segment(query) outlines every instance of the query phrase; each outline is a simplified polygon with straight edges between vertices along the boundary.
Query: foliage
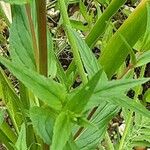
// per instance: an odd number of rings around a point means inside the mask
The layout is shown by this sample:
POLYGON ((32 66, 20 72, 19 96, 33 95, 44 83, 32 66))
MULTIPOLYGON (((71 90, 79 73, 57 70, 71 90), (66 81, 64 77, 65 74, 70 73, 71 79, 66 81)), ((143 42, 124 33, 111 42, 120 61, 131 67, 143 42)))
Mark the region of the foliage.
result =
POLYGON ((7 150, 25 150, 29 149, 34 150, 77 150, 116 149, 120 150, 127 149, 132 149, 139 146, 150 147, 149 120, 150 114, 146 106, 150 101, 150 94, 149 90, 143 92, 143 84, 147 83, 150 79, 145 77, 145 69, 150 60, 149 40, 150 34, 149 29, 150 19, 150 4, 149 0, 142 0, 136 8, 118 28, 113 17, 120 12, 123 14, 122 7, 127 0, 97 0, 93 1, 96 10, 96 14, 86 3, 88 1, 76 0, 60 0, 52 2, 46 6, 46 0, 2 0, 11 4, 12 23, 6 18, 7 16, 4 11, 0 11, 1 15, 7 23, 10 31, 9 44, 9 50, 10 56, 6 57, 0 55, 0 97, 4 105, 0 111, 0 142, 4 144, 7 150), (122 137, 117 136, 117 143, 111 141, 107 130, 113 118, 121 113, 126 124, 122 137), (61 42, 73 56, 69 66, 64 70, 58 55, 62 49, 57 40, 59 32, 66 35, 61 42), (46 24, 46 8, 53 7, 60 11, 60 18, 56 28, 51 28, 46 24), (77 12, 79 16, 78 20, 74 20, 74 16, 69 14, 69 6, 75 4, 79 9, 77 12), (16 93, 16 88, 12 83, 6 72, 6 67, 16 79, 18 85, 16 93), (95 48, 100 49, 101 53, 98 59, 92 51, 95 48), (128 92, 132 90, 134 94, 132 98, 128 96, 128 92), (8 115, 12 125, 6 121, 5 114, 8 115), (137 75, 135 70, 140 67, 140 73, 137 75), (143 98, 139 102, 139 95, 143 94, 143 98), (82 81, 76 85, 78 79, 82 81))

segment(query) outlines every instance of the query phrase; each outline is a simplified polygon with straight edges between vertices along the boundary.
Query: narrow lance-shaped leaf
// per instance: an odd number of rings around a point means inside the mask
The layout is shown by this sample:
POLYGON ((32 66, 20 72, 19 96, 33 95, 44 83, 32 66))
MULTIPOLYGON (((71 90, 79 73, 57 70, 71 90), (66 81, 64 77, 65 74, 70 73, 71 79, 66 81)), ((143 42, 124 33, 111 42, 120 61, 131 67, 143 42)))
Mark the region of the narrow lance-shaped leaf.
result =
MULTIPOLYGON (((79 52, 83 63, 88 75, 89 79, 91 79, 95 73, 96 73, 101 69, 102 71, 102 68, 98 63, 96 58, 92 52, 91 50, 86 43, 80 36, 77 32, 72 29, 68 27, 69 32, 71 32, 73 34, 74 40, 76 43, 76 44, 78 47, 79 52)), ((98 88, 98 85, 100 86, 104 85, 107 81, 107 79, 108 81, 107 76, 103 70, 98 84, 97 86, 98 88)))
POLYGON ((53 136, 51 150, 63 150, 63 148, 69 139, 69 138, 71 134, 71 122, 69 116, 66 112, 61 112, 57 118, 55 122, 53 134, 53 136))
POLYGON ((147 18, 146 30, 144 36, 141 37, 134 47, 134 49, 136 49, 138 51, 146 51, 150 49, 150 44, 149 46, 150 40, 150 17, 149 18, 148 16, 150 16, 150 7, 150 3, 147 3, 146 7, 147 5, 147 18))
POLYGON ((100 62, 103 67, 105 72, 106 72, 108 77, 111 78, 111 77, 119 68, 126 58, 129 53, 129 51, 127 47, 126 49, 126 44, 122 39, 120 36, 120 33, 131 47, 133 47, 140 37, 144 34, 146 27, 147 17, 150 17, 148 16, 147 15, 147 9, 146 5, 148 2, 147 0, 143 0, 135 10, 112 37, 103 51, 102 55, 99 59, 100 62))
MULTIPOLYGON (((84 66, 88 74, 89 79, 91 79, 95 73, 96 73, 101 69, 102 71, 102 68, 98 63, 96 58, 89 47, 88 46, 85 41, 81 38, 79 34, 72 29, 68 27, 69 32, 72 32, 74 39, 74 40, 76 43, 76 44, 78 47, 79 52, 84 66)), ((103 70, 98 84, 99 86, 100 84, 100 86, 105 84, 106 83, 108 79, 107 80, 107 76, 103 70)))
POLYGON ((98 40, 104 31, 105 31, 105 26, 106 28, 107 23, 109 20, 118 10, 126 1, 127 0, 112 0, 110 4, 103 14, 102 15, 98 20, 88 35, 86 39, 86 43, 87 43, 89 47, 95 46, 94 45, 98 40))
POLYGON ((143 78, 139 79, 128 79, 116 80, 107 82, 105 85, 100 86, 96 88, 95 93, 96 94, 97 94, 102 97, 105 97, 117 95, 123 93, 136 86, 144 83, 150 80, 150 78, 143 78))
POLYGON ((83 132, 75 141, 80 150, 91 150, 96 149, 99 143, 103 140, 105 133, 106 132, 108 123, 118 111, 118 106, 102 101, 101 102, 101 103, 96 111, 96 112, 93 116, 91 120, 92 124, 93 124, 99 128, 85 128, 85 130, 83 132))
POLYGON ((75 94, 73 98, 70 100, 69 101, 66 105, 65 108, 69 110, 74 112, 75 113, 81 113, 84 109, 89 100, 93 93, 99 80, 102 73, 102 71, 98 71, 100 72, 96 73, 96 75, 94 75, 92 79, 87 83, 88 84, 84 86, 79 92, 75 94))
POLYGON ((85 68, 88 74, 89 78, 90 78, 101 69, 101 68, 98 63, 95 56, 94 55, 91 50, 86 43, 80 36, 76 31, 69 27, 67 27, 68 31, 72 33, 74 37, 74 42, 75 40, 76 44, 78 47, 79 52, 85 68))
POLYGON ((105 98, 103 99, 110 97, 110 98, 115 97, 120 97, 118 96, 122 95, 134 87, 135 87, 146 82, 150 80, 149 78, 142 78, 140 79, 136 79, 138 80, 132 79, 124 79, 120 80, 110 81, 102 85, 98 85, 96 88, 94 93, 90 99, 90 100, 87 105, 86 109, 88 109, 95 106, 99 105, 102 101, 101 101, 102 99, 100 98, 105 98))
POLYGON ((51 79, 47 79, 47 78, 41 75, 40 75, 34 71, 31 70, 22 65, 13 64, 13 63, 2 57, 0 57, 0 62, 2 62, 17 78, 24 83, 25 86, 31 90, 32 90, 35 95, 41 99, 39 100, 41 100, 47 104, 51 107, 55 109, 60 109, 61 107, 61 101, 64 101, 66 95, 66 91, 64 87, 60 84, 56 82, 51 79))
POLYGON ((24 114, 23 111, 24 111, 21 103, 20 99, 14 90, 10 82, 2 69, 0 67, 0 79, 2 91, 3 98, 2 99, 5 104, 10 115, 9 116, 11 119, 16 130, 17 132, 19 127, 20 129, 20 127, 22 123, 22 118, 23 120, 22 115, 24 114))
POLYGON ((32 42, 31 36, 31 32, 29 26, 29 24, 26 13, 25 6, 16 6, 16 5, 12 7, 13 17, 13 21, 10 30, 10 52, 12 61, 16 63, 17 64, 23 64, 27 67, 30 68, 35 69, 35 63, 33 47, 32 42))
POLYGON ((131 99, 126 96, 122 96, 118 97, 106 98, 105 100, 112 103, 113 104, 115 104, 121 107, 123 107, 127 109, 131 109, 131 110, 140 114, 146 117, 149 117, 150 119, 150 112, 141 104, 132 99, 131 99))

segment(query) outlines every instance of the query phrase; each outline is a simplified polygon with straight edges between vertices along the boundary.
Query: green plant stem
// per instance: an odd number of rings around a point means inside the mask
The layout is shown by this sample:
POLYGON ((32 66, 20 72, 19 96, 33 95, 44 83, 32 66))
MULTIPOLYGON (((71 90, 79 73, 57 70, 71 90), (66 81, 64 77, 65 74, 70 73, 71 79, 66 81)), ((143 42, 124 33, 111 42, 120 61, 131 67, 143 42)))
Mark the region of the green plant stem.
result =
POLYGON ((114 147, 109 136, 108 132, 106 132, 105 136, 106 150, 114 150, 114 147))
POLYGON ((25 5, 28 18, 30 28, 31 32, 33 46, 34 52, 35 61, 37 69, 40 69, 38 68, 39 64, 39 52, 37 42, 35 30, 32 18, 31 13, 31 9, 30 4, 27 4, 25 5))
MULTIPOLYGON (((125 140, 130 129, 130 127, 133 122, 133 116, 132 118, 133 114, 133 111, 130 111, 128 115, 127 122, 126 121, 125 131, 124 129, 123 135, 120 142, 119 149, 117 150, 123 150, 125 140)), ((138 86, 135 90, 135 94, 134 98, 137 102, 138 99, 138 96, 141 92, 141 86, 138 86)), ((145 71, 145 67, 144 65, 141 69, 140 76, 140 78, 144 76, 145 71)))
POLYGON ((79 72, 80 75, 82 80, 83 84, 86 84, 88 82, 87 77, 85 73, 84 68, 82 62, 80 58, 80 55, 78 51, 78 48, 74 39, 74 35, 73 37, 72 33, 68 32, 67 27, 71 27, 71 25, 68 17, 67 10, 65 3, 65 2, 66 1, 62 0, 57 1, 59 2, 60 11, 63 19, 63 24, 65 28, 66 33, 69 41, 72 48, 73 53, 75 62, 76 66, 77 65, 79 72))
POLYGON ((112 1, 108 7, 102 15, 95 24, 94 26, 86 38, 86 40, 85 40, 89 47, 93 47, 96 42, 98 41, 103 32, 104 32, 107 25, 107 23, 109 20, 118 10, 126 1, 127 0, 112 0, 112 1))
POLYGON ((48 72, 48 63, 47 59, 48 55, 47 46, 47 35, 46 20, 46 0, 37 0, 36 3, 37 16, 38 26, 38 38, 39 54, 39 73, 43 75, 47 76, 48 72))

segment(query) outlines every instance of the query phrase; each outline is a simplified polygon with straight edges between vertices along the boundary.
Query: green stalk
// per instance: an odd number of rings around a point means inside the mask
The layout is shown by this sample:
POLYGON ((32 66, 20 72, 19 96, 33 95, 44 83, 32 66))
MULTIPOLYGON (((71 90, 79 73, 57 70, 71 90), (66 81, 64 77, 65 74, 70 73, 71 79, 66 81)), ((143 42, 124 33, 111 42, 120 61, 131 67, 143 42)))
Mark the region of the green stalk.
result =
POLYGON ((68 17, 67 10, 65 3, 65 2, 66 1, 62 0, 57 1, 59 2, 60 11, 63 19, 63 24, 65 28, 66 33, 69 41, 72 48, 73 53, 75 62, 76 66, 77 65, 79 72, 80 75, 82 80, 83 84, 86 84, 88 82, 87 77, 85 73, 84 68, 82 62, 80 58, 80 55, 78 51, 78 48, 74 39, 74 37, 71 32, 69 32, 67 27, 71 27, 71 25, 68 17))
MULTIPOLYGON (((123 150, 124 144, 125 141, 129 131, 130 131, 130 128, 133 123, 133 116, 132 118, 133 114, 133 111, 130 111, 128 115, 128 116, 126 124, 125 129, 123 133, 123 135, 120 142, 119 149, 117 150, 123 150)), ((141 92, 141 86, 138 86, 135 90, 135 94, 134 98, 137 102, 138 99, 138 96, 141 92)), ((143 66, 140 73, 140 77, 139 78, 143 77, 145 72, 145 67, 147 66, 143 66)))
POLYGON ((112 1, 105 11, 102 15, 98 20, 90 32, 86 38, 86 43, 87 43, 89 47, 93 47, 94 45, 99 39, 102 34, 102 32, 103 34, 107 25, 107 23, 110 19, 118 10, 126 1, 127 0, 112 0, 112 1))
POLYGON ((39 67, 38 69, 39 63, 39 52, 37 42, 35 30, 33 22, 31 13, 31 9, 30 4, 26 4, 25 7, 26 7, 26 11, 28 18, 30 28, 31 32, 33 47, 34 51, 34 55, 37 69, 38 71, 39 67))
POLYGON ((37 16, 38 26, 38 38, 39 54, 39 73, 43 75, 47 76, 48 72, 47 74, 48 70, 47 72, 48 65, 47 56, 48 58, 47 43, 47 36, 46 21, 46 0, 37 0, 36 3, 37 16))

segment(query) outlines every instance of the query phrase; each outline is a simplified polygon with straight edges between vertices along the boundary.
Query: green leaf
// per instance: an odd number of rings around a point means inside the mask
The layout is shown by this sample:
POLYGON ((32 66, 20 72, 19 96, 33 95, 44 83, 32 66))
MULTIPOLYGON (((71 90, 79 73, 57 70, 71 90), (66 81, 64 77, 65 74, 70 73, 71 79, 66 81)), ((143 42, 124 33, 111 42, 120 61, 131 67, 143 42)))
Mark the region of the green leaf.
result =
POLYGON ((144 34, 146 26, 147 18, 147 9, 146 7, 147 1, 142 1, 141 3, 135 10, 128 18, 123 24, 112 37, 109 41, 107 45, 103 51, 101 56, 99 59, 99 61, 102 66, 108 77, 109 78, 113 77, 112 76, 119 68, 125 60, 127 56, 130 52, 126 47, 126 43, 122 39, 120 36, 120 33, 131 47, 133 47, 140 37, 144 34), (134 31, 133 29, 134 27, 134 31))
POLYGON ((89 47, 93 47, 94 45, 99 39, 104 32, 107 25, 107 23, 110 19, 118 10, 126 1, 127 0, 113 0, 101 16, 97 21, 92 29, 86 38, 86 40, 85 40, 89 47))
POLYGON ((137 62, 136 67, 139 67, 144 65, 150 62, 150 50, 148 51, 147 51, 142 54, 137 58, 137 62))
POLYGON ((68 27, 67 29, 73 34, 74 38, 75 41, 78 47, 78 49, 80 53, 81 58, 83 62, 85 68, 89 76, 89 78, 90 78, 101 69, 101 68, 98 63, 96 58, 90 49, 85 42, 80 36, 77 32, 72 29, 68 27))
POLYGON ((100 72, 96 73, 96 75, 94 75, 90 81, 78 92, 73 96, 66 105, 66 109, 67 109, 75 113, 82 113, 80 112, 84 111, 84 109, 89 100, 93 93, 99 80, 102 73, 102 71, 98 71, 100 72))
POLYGON ((117 106, 106 102, 102 101, 92 118, 91 121, 91 123, 98 127, 98 129, 96 128, 85 128, 82 134, 75 140, 77 145, 78 146, 80 150, 91 150, 96 149, 99 144, 103 139, 106 131, 107 130, 107 126, 109 122, 118 111, 119 110, 117 106))
POLYGON ((2 0, 2 1, 12 4, 22 4, 29 3, 33 0, 2 0))
POLYGON ((15 145, 17 149, 18 150, 27 150, 26 136, 26 130, 24 122, 21 127, 21 128, 17 141, 15 145))
POLYGON ((61 108, 61 101, 65 101, 64 100, 66 96, 66 91, 64 87, 60 84, 56 82, 51 79, 47 79, 47 78, 41 75, 40 75, 36 72, 29 69, 22 65, 13 64, 13 63, 2 57, 0 57, 0 62, 1 62, 17 77, 20 81, 24 83, 24 85, 32 91, 36 96, 40 98, 40 100, 41 100, 47 104, 51 107, 58 110, 61 108))
POLYGON ((15 129, 18 131, 18 127, 19 129, 22 123, 22 119, 23 119, 22 117, 24 109, 23 109, 20 99, 14 90, 12 85, 11 84, 9 80, 2 69, 0 67, 0 81, 2 86, 3 98, 4 99, 2 99, 5 104, 7 109, 9 113, 9 115, 12 120, 12 121, 14 124, 15 129))
POLYGON ((64 147, 67 142, 68 141, 71 134, 71 124, 69 116, 66 112, 61 112, 56 119, 54 127, 52 142, 51 150, 63 150, 64 147))
POLYGON ((149 18, 150 14, 150 5, 148 2, 146 6, 147 10, 147 19, 146 30, 144 36, 141 37, 134 47, 136 50, 141 51, 146 51, 150 49, 149 43, 150 41, 150 16, 149 18))
POLYGON ((107 101, 112 103, 118 105, 127 109, 131 109, 131 110, 140 114, 146 117, 149 117, 150 119, 150 114, 148 110, 141 104, 132 99, 131 99, 126 96, 122 96, 118 97, 107 98, 104 100, 108 100, 107 101))
MULTIPOLYGON (((102 68, 98 63, 96 58, 89 47, 87 45, 83 39, 81 38, 79 34, 72 29, 68 27, 69 32, 72 32, 73 36, 74 34, 74 39, 78 47, 78 49, 80 53, 81 58, 85 68, 88 74, 89 79, 90 79, 100 70, 102 70, 102 68)), ((104 83, 108 81, 106 80, 108 80, 106 75, 104 71, 103 70, 98 84, 97 87, 106 84, 104 83)))
POLYGON ((13 14, 13 21, 10 30, 10 52, 13 63, 14 62, 17 64, 23 64, 27 67, 33 69, 35 69, 35 64, 34 53, 31 36, 31 32, 29 27, 29 23, 27 18, 26 9, 25 11, 25 6, 18 6, 14 5, 12 8, 13 14))
POLYGON ((55 118, 53 117, 55 117, 54 113, 51 112, 49 108, 43 108, 37 107, 33 107, 32 109, 31 107, 30 113, 30 117, 34 128, 36 132, 40 137, 46 144, 51 144, 52 141, 53 129, 55 118))
POLYGON ((99 95, 101 97, 107 97, 119 95, 124 93, 125 92, 126 92, 132 88, 136 86, 144 83, 150 80, 149 78, 142 78, 140 79, 127 79, 115 80, 107 82, 105 85, 100 86, 99 85, 96 89, 94 93, 97 95, 99 95))
POLYGON ((97 86, 94 93, 90 99, 89 103, 87 105, 86 109, 88 109, 94 106, 96 106, 100 104, 103 99, 107 99, 108 97, 112 98, 115 97, 119 97, 123 95, 132 88, 136 86, 146 82, 149 81, 149 77, 148 79, 144 78, 140 78, 142 79, 136 79, 138 80, 132 79, 128 79, 116 80, 110 81, 106 83, 106 81, 104 84, 100 85, 97 86))

